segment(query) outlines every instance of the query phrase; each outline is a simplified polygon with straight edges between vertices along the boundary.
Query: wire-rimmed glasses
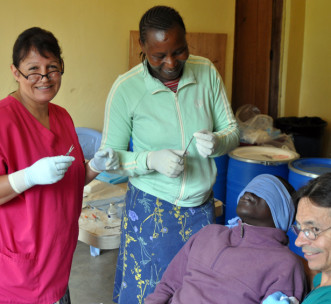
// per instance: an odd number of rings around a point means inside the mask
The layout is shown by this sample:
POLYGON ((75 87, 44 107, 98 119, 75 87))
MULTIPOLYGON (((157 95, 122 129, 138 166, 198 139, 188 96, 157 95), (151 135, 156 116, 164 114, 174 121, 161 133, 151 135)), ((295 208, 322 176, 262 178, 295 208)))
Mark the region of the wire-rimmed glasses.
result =
POLYGON ((23 74, 17 67, 17 69, 22 76, 26 79, 32 83, 36 83, 40 81, 45 77, 49 80, 56 80, 60 79, 64 72, 62 71, 57 70, 51 71, 45 74, 36 73, 32 73, 27 75, 23 74))
POLYGON ((300 225, 296 224, 295 224, 291 226, 294 233, 298 236, 301 231, 302 231, 306 238, 310 240, 316 240, 320 234, 330 229, 331 229, 331 227, 329 227, 323 230, 319 231, 319 228, 314 227, 302 229, 301 230, 300 225))

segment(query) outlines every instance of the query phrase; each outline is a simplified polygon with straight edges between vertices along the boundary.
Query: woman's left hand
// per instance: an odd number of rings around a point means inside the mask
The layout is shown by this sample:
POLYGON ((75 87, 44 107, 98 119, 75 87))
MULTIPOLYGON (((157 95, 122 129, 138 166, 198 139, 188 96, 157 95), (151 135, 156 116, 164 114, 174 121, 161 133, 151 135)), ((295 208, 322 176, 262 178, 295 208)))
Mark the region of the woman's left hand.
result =
POLYGON ((107 149, 97 151, 94 155, 94 157, 89 163, 89 167, 95 172, 101 173, 102 171, 115 170, 119 168, 119 159, 117 154, 114 150, 110 148, 105 148, 107 149))
POLYGON ((206 158, 216 152, 220 141, 217 135, 207 130, 201 130, 203 131, 196 132, 192 135, 194 135, 196 139, 196 146, 199 153, 202 157, 206 158))

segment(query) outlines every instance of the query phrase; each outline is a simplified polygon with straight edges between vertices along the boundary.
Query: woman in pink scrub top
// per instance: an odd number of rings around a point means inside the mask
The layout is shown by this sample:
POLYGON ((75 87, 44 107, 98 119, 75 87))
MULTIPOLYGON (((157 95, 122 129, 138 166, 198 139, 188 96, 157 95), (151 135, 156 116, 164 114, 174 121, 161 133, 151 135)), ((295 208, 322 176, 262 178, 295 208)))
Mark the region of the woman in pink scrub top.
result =
POLYGON ((13 62, 11 70, 19 88, 0 102, 0 274, 0 303, 70 303, 68 283, 72 260, 78 237, 78 221, 81 210, 83 189, 84 185, 92 180, 99 172, 118 167, 118 159, 111 149, 97 152, 92 161, 86 163, 77 137, 72 119, 65 109, 50 102, 59 91, 64 70, 64 65, 57 39, 48 31, 34 27, 23 32, 16 40, 13 50, 13 62), (69 155, 66 155, 72 145, 74 148, 69 155))

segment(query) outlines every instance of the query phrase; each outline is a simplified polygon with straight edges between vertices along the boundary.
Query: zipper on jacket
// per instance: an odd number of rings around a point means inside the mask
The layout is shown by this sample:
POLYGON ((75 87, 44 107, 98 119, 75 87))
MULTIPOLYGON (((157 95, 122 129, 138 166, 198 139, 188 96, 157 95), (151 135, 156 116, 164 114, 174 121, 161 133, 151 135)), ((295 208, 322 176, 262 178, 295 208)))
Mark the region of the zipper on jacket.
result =
MULTIPOLYGON (((184 129, 181 114, 177 96, 178 90, 177 91, 175 94, 175 103, 178 115, 182 137, 182 150, 186 149, 185 148, 185 142, 184 129)), ((175 202, 176 207, 179 199, 180 200, 182 198, 184 191, 186 179, 187 174, 184 166, 184 169, 182 181, 180 188, 181 188, 180 191, 179 195, 176 199, 175 202)), ((184 159, 184 164, 185 162, 185 157, 184 159)))

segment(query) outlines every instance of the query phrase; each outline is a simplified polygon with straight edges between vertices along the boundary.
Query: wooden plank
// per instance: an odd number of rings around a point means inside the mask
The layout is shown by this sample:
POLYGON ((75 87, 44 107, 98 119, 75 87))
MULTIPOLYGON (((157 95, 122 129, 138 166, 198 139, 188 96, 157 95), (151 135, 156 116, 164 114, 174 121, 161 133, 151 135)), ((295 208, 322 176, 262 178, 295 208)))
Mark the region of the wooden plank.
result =
POLYGON ((263 115, 268 113, 270 59, 271 39, 272 1, 273 0, 236 0, 235 42, 234 51, 234 63, 232 89, 232 107, 235 112, 241 105, 248 104, 252 104, 258 107, 263 115))
POLYGON ((273 0, 272 7, 272 23, 271 46, 271 52, 270 73, 269 96, 269 101, 268 114, 275 119, 278 117, 278 111, 279 89, 279 76, 281 56, 281 50, 282 26, 283 4, 283 0, 273 0))
MULTIPOLYGON (((227 34, 217 33, 197 33, 189 32, 186 36, 189 48, 190 54, 202 56, 210 59, 214 64, 217 69, 221 75, 224 80, 225 76, 225 60, 226 50, 227 34)), ((130 31, 130 39, 129 62, 129 69, 141 62, 140 55, 139 57, 141 51, 139 43, 139 31, 130 31)))
POLYGON ((261 113, 268 114, 269 98, 270 65, 271 38, 272 20, 272 0, 259 0, 257 8, 258 19, 257 28, 257 39, 256 62, 257 67, 256 72, 256 85, 255 90, 256 104, 261 111, 261 113))

